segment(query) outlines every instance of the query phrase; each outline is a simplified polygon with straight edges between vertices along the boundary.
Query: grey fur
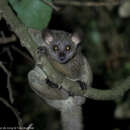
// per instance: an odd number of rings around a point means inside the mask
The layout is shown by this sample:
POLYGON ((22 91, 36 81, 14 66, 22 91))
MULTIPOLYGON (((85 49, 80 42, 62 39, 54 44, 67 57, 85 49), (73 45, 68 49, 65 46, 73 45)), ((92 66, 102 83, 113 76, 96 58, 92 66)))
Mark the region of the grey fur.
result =
POLYGON ((48 48, 48 53, 51 58, 62 64, 65 64, 67 62, 76 54, 77 50, 77 44, 76 44, 72 41, 72 37, 71 34, 63 31, 58 31, 52 30, 54 31, 48 31, 44 33, 43 34, 43 38, 46 43, 46 47, 48 48), (50 40, 48 44, 48 41, 45 39, 49 39, 49 37, 52 37, 53 39, 51 42, 50 40), (54 51, 53 47, 56 46, 58 47, 58 50, 56 51, 54 51), (68 51, 66 51, 66 46, 69 46, 70 48, 70 50, 68 51), (64 57, 63 55, 62 60, 60 54, 64 54, 64 57))

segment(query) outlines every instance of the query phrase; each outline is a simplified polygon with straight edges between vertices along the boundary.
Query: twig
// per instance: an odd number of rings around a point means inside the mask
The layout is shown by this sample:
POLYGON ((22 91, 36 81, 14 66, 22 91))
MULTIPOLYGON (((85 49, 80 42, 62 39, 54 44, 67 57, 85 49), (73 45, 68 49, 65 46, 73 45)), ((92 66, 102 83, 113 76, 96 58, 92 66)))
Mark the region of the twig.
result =
POLYGON ((27 53, 21 51, 21 50, 14 46, 10 47, 15 50, 17 52, 24 57, 29 61, 30 61, 31 64, 35 62, 33 60, 29 55, 28 57, 27 53))
POLYGON ((16 41, 16 37, 17 36, 13 35, 10 37, 0 37, 0 44, 7 44, 7 43, 16 41))
POLYGON ((52 3, 46 0, 42 0, 43 2, 55 10, 58 11, 61 9, 57 7, 52 3))
POLYGON ((9 47, 5 47, 2 49, 2 53, 1 51, 0 55, 4 53, 7 53, 9 57, 9 58, 11 61, 12 63, 13 61, 14 60, 11 52, 9 47))
POLYGON ((74 1, 70 1, 66 0, 68 1, 62 0, 56 0, 52 3, 59 5, 69 6, 73 6, 82 7, 80 6, 89 7, 95 7, 108 6, 116 6, 120 4, 120 2, 84 2, 74 1))
POLYGON ((16 117, 17 118, 19 127, 23 127, 23 124, 21 119, 19 115, 19 112, 12 106, 4 99, 0 97, 0 101, 4 104, 9 108, 10 108, 10 109, 14 114, 16 117))
MULTIPOLYGON (((0 39, 0 44, 8 44, 8 43, 16 41, 16 37, 13 33, 13 35, 9 37, 6 37, 4 33, 2 32, 4 31, 0 31, 1 36, 0 39)), ((12 56, 8 48, 7 48, 2 52, 7 51, 8 55, 11 56, 11 60, 12 58, 12 56)))
POLYGON ((30 123, 26 129, 27 130, 34 129, 33 126, 32 122, 31 125, 30 123))
POLYGON ((2 19, 2 15, 3 13, 0 9, 0 21, 2 19))
POLYGON ((11 75, 11 74, 6 68, 3 64, 4 63, 0 62, 0 66, 7 75, 7 87, 9 95, 10 102, 13 103, 14 101, 13 94, 10 81, 11 75))

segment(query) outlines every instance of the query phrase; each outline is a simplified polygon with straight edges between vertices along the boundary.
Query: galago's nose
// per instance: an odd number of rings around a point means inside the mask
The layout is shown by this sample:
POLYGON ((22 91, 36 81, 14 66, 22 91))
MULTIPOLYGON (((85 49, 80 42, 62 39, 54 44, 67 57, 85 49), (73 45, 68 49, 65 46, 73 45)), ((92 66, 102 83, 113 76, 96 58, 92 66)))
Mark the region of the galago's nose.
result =
POLYGON ((65 58, 65 53, 61 52, 60 51, 59 56, 59 57, 62 62, 65 58))

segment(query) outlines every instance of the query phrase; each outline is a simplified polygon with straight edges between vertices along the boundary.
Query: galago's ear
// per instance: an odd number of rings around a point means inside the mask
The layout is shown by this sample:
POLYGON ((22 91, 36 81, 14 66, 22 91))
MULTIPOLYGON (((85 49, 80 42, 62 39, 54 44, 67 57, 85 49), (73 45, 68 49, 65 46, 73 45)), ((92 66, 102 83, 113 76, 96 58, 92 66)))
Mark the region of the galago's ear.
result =
POLYGON ((76 30, 72 35, 72 37, 71 38, 75 45, 78 45, 79 44, 81 40, 81 36, 82 34, 80 30, 76 30))
POLYGON ((51 33, 52 32, 47 29, 45 29, 44 31, 43 29, 42 36, 43 38, 47 44, 51 44, 49 43, 53 41, 53 37, 51 33))

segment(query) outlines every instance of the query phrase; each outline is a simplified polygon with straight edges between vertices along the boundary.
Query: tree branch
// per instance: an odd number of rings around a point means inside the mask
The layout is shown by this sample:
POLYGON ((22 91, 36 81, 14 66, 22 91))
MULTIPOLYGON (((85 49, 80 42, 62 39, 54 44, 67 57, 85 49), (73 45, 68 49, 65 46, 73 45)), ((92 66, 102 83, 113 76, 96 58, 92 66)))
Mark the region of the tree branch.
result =
POLYGON ((32 65, 34 62, 32 58, 33 57, 31 57, 26 53, 22 51, 18 48, 14 46, 11 46, 12 49, 24 57, 30 62, 28 63, 32 65))
POLYGON ((79 7, 83 6, 84 7, 96 7, 109 6, 117 6, 121 3, 117 1, 118 2, 86 2, 74 1, 70 1, 66 0, 68 1, 62 0, 54 0, 54 2, 53 3, 57 5, 71 6, 75 6, 79 7))
POLYGON ((40 0, 42 1, 49 6, 56 11, 59 11, 61 9, 57 7, 56 7, 53 3, 46 0, 40 0))
POLYGON ((16 37, 17 36, 13 35, 10 37, 0 37, 0 44, 9 44, 7 43, 12 42, 16 41, 16 37))
POLYGON ((7 75, 7 87, 9 95, 10 102, 13 103, 14 101, 13 94, 10 81, 11 75, 11 74, 6 68, 3 64, 4 63, 0 62, 0 66, 7 75))
POLYGON ((19 115, 19 112, 13 107, 4 99, 0 97, 0 101, 4 104, 13 112, 16 117, 17 118, 19 127, 22 128, 23 126, 22 120, 21 119, 19 115))

